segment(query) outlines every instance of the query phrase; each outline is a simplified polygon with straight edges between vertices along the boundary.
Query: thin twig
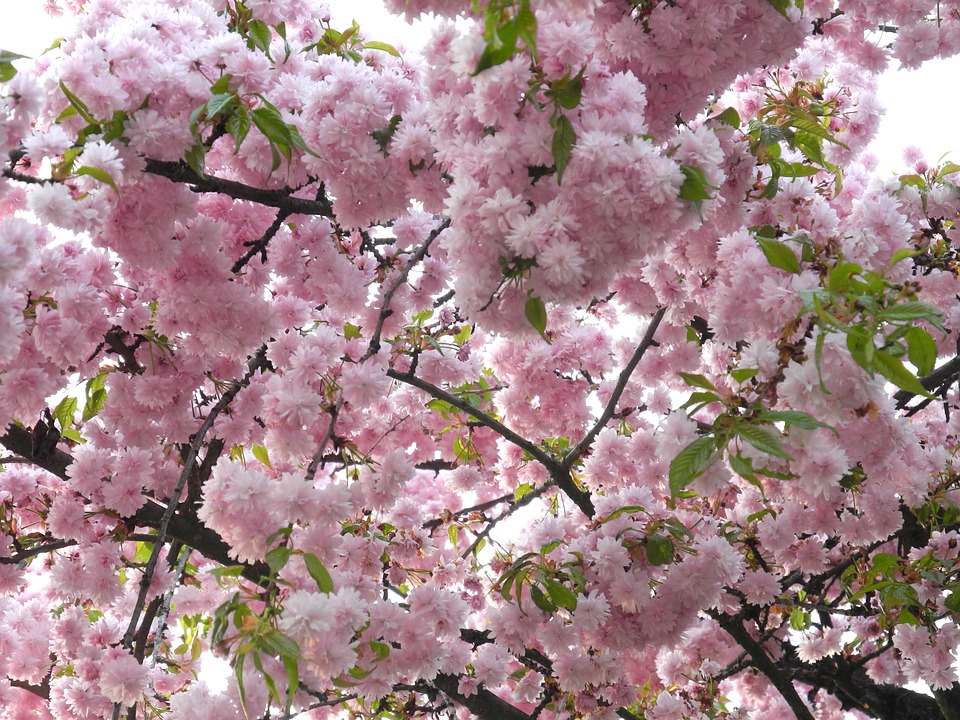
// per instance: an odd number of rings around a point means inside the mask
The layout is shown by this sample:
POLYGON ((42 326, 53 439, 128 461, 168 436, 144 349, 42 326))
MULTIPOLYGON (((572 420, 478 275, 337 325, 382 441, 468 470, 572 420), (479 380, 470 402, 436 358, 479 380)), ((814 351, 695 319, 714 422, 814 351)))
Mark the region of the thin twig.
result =
MULTIPOLYGON (((166 621, 169 614, 172 599, 179 584, 173 584, 166 592, 161 603, 160 609, 157 616, 157 625, 151 658, 150 666, 154 667, 158 659, 166 625, 166 621)), ((193 549, 188 546, 183 546, 182 552, 176 566, 176 577, 181 581, 186 571, 186 566, 193 549)))
POLYGON ((237 274, 257 253, 261 254, 261 262, 266 263, 266 248, 269 242, 276 234, 290 213, 285 209, 279 209, 273 222, 270 226, 259 239, 251 243, 248 251, 240 258, 235 262, 231 269, 231 274, 237 274))
POLYGON ((329 412, 330 418, 329 426, 308 467, 306 473, 306 481, 312 482, 318 469, 323 462, 325 448, 332 438, 334 434, 334 430, 339 411, 344 400, 341 397, 334 405, 329 412))
MULTIPOLYGON (((449 518, 451 519, 456 518, 476 512, 482 512, 502 503, 511 501, 516 496, 512 492, 494 499, 450 513, 449 518)), ((423 523, 421 527, 425 529, 431 529, 439 527, 450 521, 443 518, 435 518, 423 523)))
POLYGON ((61 540, 55 540, 20 551, 9 557, 0 558, 0 564, 18 564, 23 561, 34 556, 77 545, 77 541, 73 540, 59 539, 61 540))
POLYGON ((378 316, 376 325, 367 350, 358 362, 362 363, 374 355, 380 350, 381 344, 380 340, 382 331, 387 318, 394 313, 391 304, 393 297, 401 285, 405 283, 413 267, 422 261, 428 252, 431 245, 442 232, 450 226, 450 220, 446 219, 436 228, 432 231, 422 245, 412 254, 395 281, 383 295, 383 301, 378 316))
POLYGON ((458 397, 410 373, 403 373, 391 368, 386 371, 389 377, 422 390, 437 399, 442 400, 464 412, 508 441, 525 451, 534 459, 543 464, 553 474, 559 467, 557 461, 544 450, 521 436, 491 416, 458 397))
POLYGON ((656 311, 639 344, 628 362, 620 373, 613 391, 606 405, 597 421, 586 434, 566 455, 561 464, 561 468, 565 471, 569 471, 580 457, 591 447, 597 436, 614 415, 618 403, 627 385, 632 374, 642 358, 654 341, 654 336, 665 314, 665 308, 661 308, 656 311))
POLYGON ((525 506, 542 495, 548 490, 554 487, 555 483, 551 480, 523 496, 518 500, 512 503, 498 516, 489 521, 484 529, 479 533, 471 544, 461 555, 461 559, 466 559, 479 546, 480 542, 489 536, 495 526, 510 516, 519 509, 525 506))

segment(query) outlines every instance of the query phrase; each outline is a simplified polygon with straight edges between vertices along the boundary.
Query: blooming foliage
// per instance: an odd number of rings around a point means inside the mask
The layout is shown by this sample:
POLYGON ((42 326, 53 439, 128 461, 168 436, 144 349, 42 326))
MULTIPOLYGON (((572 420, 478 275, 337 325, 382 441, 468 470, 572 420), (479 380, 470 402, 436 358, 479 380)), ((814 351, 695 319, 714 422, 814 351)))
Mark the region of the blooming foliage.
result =
POLYGON ((954 717, 960 702, 960 425, 958 164, 930 165, 914 151, 902 176, 876 174, 867 147, 879 121, 875 76, 893 61, 907 67, 960 52, 960 3, 928 0, 427 0, 389 3, 392 11, 443 17, 422 52, 386 43, 317 0, 71 0, 75 31, 34 62, 0 51, 0 661, 0 718, 401 718, 423 716, 498 719, 954 717), (234 670, 224 690, 208 670, 216 655, 234 670))

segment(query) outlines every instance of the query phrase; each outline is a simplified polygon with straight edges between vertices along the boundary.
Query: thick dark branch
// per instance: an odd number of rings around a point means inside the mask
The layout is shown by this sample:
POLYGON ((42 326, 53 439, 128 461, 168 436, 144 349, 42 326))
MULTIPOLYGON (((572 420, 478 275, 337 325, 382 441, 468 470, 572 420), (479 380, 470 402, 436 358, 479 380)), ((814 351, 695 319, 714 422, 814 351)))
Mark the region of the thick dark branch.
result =
POLYGON ((342 398, 340 398, 329 411, 330 423, 326 432, 306 471, 306 481, 313 482, 317 471, 323 461, 325 448, 334 435, 336 421, 342 404, 342 398))
POLYGON ((231 269, 231 273, 236 274, 258 253, 261 255, 261 263, 265 263, 267 258, 266 251, 267 246, 272 238, 276 235, 289 213, 284 209, 280 209, 271 225, 258 240, 251 242, 249 249, 244 255, 235 262, 231 269))
POLYGON ((406 281, 413 267, 422 262, 428 252, 431 245, 442 232, 450 226, 450 220, 446 219, 436 228, 430 234, 421 246, 411 256, 394 282, 384 294, 376 325, 367 350, 358 362, 363 362, 377 353, 381 346, 381 335, 385 321, 393 312, 391 305, 393 297, 397 291, 406 281))
POLYGON ((8 679, 11 686, 27 691, 45 700, 49 700, 50 686, 50 676, 46 675, 39 685, 34 685, 22 680, 8 679))
POLYGON ((879 684, 870 679, 862 664, 849 662, 841 656, 828 657, 814 663, 805 663, 799 660, 792 646, 784 642, 784 655, 780 664, 795 680, 828 691, 838 699, 845 710, 857 710, 881 720, 936 720, 950 715, 942 715, 934 698, 900 686, 879 684))
MULTIPOLYGON (((960 355, 953 358, 920 380, 921 385, 929 391, 946 388, 960 377, 960 355)), ((917 394, 904 390, 900 390, 894 396, 897 409, 904 409, 907 404, 917 394)))
MULTIPOLYGON (((194 517, 175 514, 170 520, 166 530, 166 537, 194 548, 206 557, 223 565, 241 565, 230 556, 230 547, 214 532, 207 528, 194 517)), ((0 437, 0 443, 10 451, 67 482, 67 468, 72 462, 72 456, 57 448, 39 458, 32 457, 33 436, 31 431, 16 425, 10 425, 4 435, 0 437)), ((148 527, 160 528, 166 508, 150 498, 145 505, 139 509, 133 519, 135 523, 148 527)), ((266 565, 244 565, 243 576, 255 584, 268 573, 266 565)))
POLYGON ((171 162, 146 159, 146 171, 152 174, 164 177, 172 181, 190 185, 195 193, 217 193, 226 195, 235 199, 251 201, 258 204, 277 208, 288 215, 297 214, 319 216, 334 218, 332 203, 325 197, 314 200, 293 197, 291 189, 270 190, 258 188, 234 181, 207 175, 199 176, 189 166, 182 162, 171 162))
POLYGON ((753 666, 763 673, 780 693, 798 720, 814 720, 813 716, 797 692, 788 673, 771 660, 758 642, 753 638, 742 624, 739 618, 710 611, 709 615, 742 647, 749 653, 753 666))
POLYGON ((475 694, 468 697, 461 694, 458 690, 459 678, 452 675, 440 674, 432 681, 433 685, 457 703, 465 707, 475 715, 486 720, 531 720, 531 716, 521 711, 485 688, 479 688, 475 694))
POLYGON ((553 474, 559 467, 557 461, 544 450, 504 425, 493 417, 476 408, 466 401, 410 373, 401 373, 392 368, 387 370, 387 375, 393 379, 420 389, 433 397, 444 401, 471 416, 482 425, 486 426, 508 441, 525 451, 534 459, 542 464, 553 474))
POLYGON ((60 539, 58 540, 52 540, 34 546, 28 549, 22 550, 9 557, 0 558, 0 564, 17 564, 37 555, 53 552, 57 550, 77 545, 77 541, 73 540, 60 539))
POLYGON ((619 375, 618 380, 610 397, 598 420, 582 439, 568 452, 561 464, 561 468, 568 473, 574 464, 591 446, 599 433, 613 417, 618 403, 633 372, 649 347, 653 344, 655 334, 665 314, 665 308, 659 308, 653 316, 641 341, 628 362, 619 375))
POLYGON ((34 456, 33 449, 34 441, 32 432, 24 427, 11 424, 4 435, 0 436, 0 444, 16 455, 64 480, 68 480, 66 468, 72 461, 72 457, 67 453, 55 448, 43 453, 39 456, 34 456))
MULTIPOLYGON (((184 462, 182 471, 157 530, 160 537, 165 536, 176 512, 180 497, 194 469, 194 465, 207 433, 220 413, 229 405, 243 387, 247 385, 255 372, 263 367, 266 354, 266 346, 262 345, 248 363, 248 368, 243 378, 231 384, 212 408, 194 436, 184 462)), ((158 542, 154 546, 141 578, 139 593, 132 611, 128 627, 123 637, 123 647, 131 648, 136 630, 163 544, 158 542)))

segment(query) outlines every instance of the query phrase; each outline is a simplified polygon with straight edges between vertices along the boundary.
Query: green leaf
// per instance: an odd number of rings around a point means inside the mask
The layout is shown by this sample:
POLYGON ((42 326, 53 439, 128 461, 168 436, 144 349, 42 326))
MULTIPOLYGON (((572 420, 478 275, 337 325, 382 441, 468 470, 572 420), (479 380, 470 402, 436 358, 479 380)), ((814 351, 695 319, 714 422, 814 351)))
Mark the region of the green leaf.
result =
POLYGON ((759 373, 759 369, 755 368, 737 368, 730 372, 731 377, 739 384, 741 384, 754 377, 759 373))
POLYGON ((758 148, 767 148, 772 145, 777 144, 787 139, 787 134, 784 129, 776 125, 764 123, 755 119, 749 122, 747 126, 748 132, 755 140, 758 148))
POLYGON ((284 121, 279 111, 271 107, 260 107, 251 111, 251 118, 254 124, 268 140, 273 143, 289 147, 294 144, 290 129, 284 121))
POLYGON ((692 387, 696 387, 715 392, 719 392, 717 388, 703 375, 694 373, 688 373, 680 371, 678 374, 684 381, 688 385, 692 387))
POLYGON ((294 698, 299 687, 299 680, 298 661, 296 657, 283 654, 282 658, 287 675, 288 689, 286 707, 286 713, 288 714, 294 698))
POLYGON ((805 630, 810 627, 811 623, 810 613, 801 607, 794 607, 790 613, 790 623, 791 629, 800 632, 805 630))
POLYGON ((685 178, 679 190, 679 199, 692 202, 698 202, 712 198, 707 189, 712 187, 708 183, 705 173, 699 168, 683 164, 679 167, 685 178))
POLYGON ((88 382, 86 391, 87 395, 82 415, 82 422, 86 422, 98 414, 104 406, 107 399, 107 390, 102 386, 105 379, 105 375, 101 375, 88 382), (92 384, 100 378, 100 386, 97 387, 92 384))
POLYGON ((735 430, 737 434, 755 448, 768 454, 788 460, 794 459, 783 449, 778 435, 767 429, 748 424, 742 424, 737 426, 735 430))
POLYGON ((572 156, 572 152, 576 142, 576 134, 570 119, 561 113, 553 120, 554 132, 552 140, 552 154, 557 172, 557 180, 558 184, 562 183, 562 178, 572 156))
POLYGON ((285 566, 292 554, 292 549, 282 546, 270 550, 266 555, 266 561, 272 572, 275 574, 285 566))
POLYGON ((793 274, 800 274, 801 268, 799 261, 794 250, 783 242, 769 238, 757 237, 757 241, 768 262, 772 267, 780 269, 793 274))
POLYGON ((547 314, 544 302, 539 296, 534 295, 530 295, 525 304, 525 317, 533 328, 537 330, 541 337, 547 340, 546 332, 547 314))
MULTIPOLYGON (((682 409, 691 408, 695 406, 699 406, 698 410, 707 405, 721 400, 720 396, 715 393, 707 391, 701 391, 697 392, 693 392, 690 397, 681 407, 682 409)), ((690 414, 694 414, 696 412, 692 410, 690 414)))
POLYGON ((921 319, 930 320, 934 320, 938 323, 941 322, 942 314, 940 310, 926 303, 918 301, 909 301, 896 304, 886 308, 877 315, 876 319, 884 321, 907 321, 921 319))
MULTIPOLYGON (((491 32, 477 65, 472 75, 475 76, 487 69, 501 64, 513 57, 516 52, 516 42, 518 38, 520 29, 516 22, 511 20, 497 27, 495 19, 491 32)), ((488 17, 499 14, 492 4, 487 9, 488 17)))
POLYGON ((234 671, 241 707, 245 716, 249 717, 247 706, 246 695, 243 680, 243 667, 246 654, 238 654, 234 666, 234 671))
POLYGON ((344 324, 343 328, 344 336, 346 340, 358 339, 362 338, 362 335, 360 327, 349 322, 344 324))
POLYGON ((884 350, 876 350, 873 360, 873 366, 880 374, 899 388, 908 392, 928 398, 933 397, 922 385, 916 376, 905 367, 900 360, 892 356, 884 350))
POLYGON ((273 470, 266 447, 261 445, 253 445, 252 450, 253 456, 264 465, 273 470))
POLYGON ((522 0, 521 5, 513 21, 516 26, 519 39, 521 39, 530 53, 535 63, 538 61, 537 56, 537 34, 538 26, 536 17, 531 8, 529 0, 522 0))
POLYGON ((74 175, 81 176, 89 176, 111 187, 116 194, 119 195, 119 191, 115 182, 109 173, 101 168, 90 166, 82 166, 74 171, 74 175))
POLYGON ((584 69, 581 69, 579 73, 573 77, 566 76, 559 80, 553 82, 551 86, 553 96, 559 105, 565 109, 570 110, 575 109, 580 104, 582 95, 583 85, 583 75, 584 69))
POLYGON ((821 138, 848 150, 848 146, 836 139, 822 123, 819 119, 798 110, 789 112, 790 116, 789 125, 798 130, 805 131, 817 137, 821 138))
POLYGON ((852 277, 861 273, 862 269, 860 265, 850 262, 840 262, 831 269, 828 276, 827 289, 832 293, 841 293, 847 290, 850 286, 852 277))
POLYGON ((77 398, 70 396, 63 398, 54 410, 53 415, 59 422, 61 429, 69 428, 73 423, 74 416, 78 406, 77 398))
POLYGON ((376 50, 384 52, 395 57, 400 58, 401 54, 394 46, 384 42, 374 41, 364 42, 364 50, 376 50))
POLYGON ((212 120, 215 116, 226 111, 232 106, 239 103, 239 98, 233 93, 214 94, 207 102, 205 106, 206 110, 206 116, 208 120, 212 120))
POLYGON ((559 607, 552 602, 540 588, 535 585, 530 585, 530 595, 536 607, 542 611, 551 614, 555 613, 559 607))
POLYGON ((27 59, 28 56, 16 53, 8 50, 0 49, 0 63, 9 63, 19 59, 27 59))
POLYGON ((744 457, 738 453, 728 455, 728 460, 732 470, 752 484, 762 489, 762 485, 757 477, 752 464, 752 459, 744 457))
POLYGON ((296 642, 292 639, 278 630, 271 630, 264 634, 263 638, 269 645, 274 654, 286 657, 299 657, 300 651, 296 642))
POLYGON ((73 93, 69 89, 61 80, 59 83, 61 90, 67 98, 70 104, 85 121, 91 124, 96 124, 97 121, 91 114, 88 107, 73 93))
POLYGON ((12 63, 16 60, 28 58, 27 56, 0 49, 0 82, 7 82, 13 78, 16 74, 17 70, 12 63))
POLYGON ((900 262, 905 259, 914 257, 921 253, 920 251, 912 248, 899 248, 893 255, 887 267, 891 268, 900 262))
POLYGON ((229 84, 232 79, 232 74, 223 74, 210 88, 212 94, 216 95, 229 92, 229 84))
POLYGON ((930 333, 919 327, 911 327, 908 331, 906 337, 908 345, 908 355, 910 362, 916 366, 920 376, 928 375, 933 371, 937 357, 937 345, 930 333))
POLYGON ((788 17, 787 10, 790 6, 790 0, 768 0, 769 4, 779 13, 784 17, 788 17))
POLYGON ((675 496, 706 470, 709 465, 717 459, 717 440, 713 435, 708 435, 698 438, 680 451, 670 464, 668 476, 671 495, 675 496))
MULTIPOLYGON (((960 164, 955 163, 951 162, 946 162, 939 170, 937 176, 938 179, 943 179, 947 175, 955 173, 960 172, 960 164)), ((2 57, 0 57, 0 61, 2 61, 2 57)))
POLYGON ((545 582, 547 593, 551 601, 559 607, 566 609, 571 612, 575 610, 577 606, 577 601, 576 594, 558 581, 547 578, 545 582))
POLYGON ((184 159, 188 165, 197 175, 202 177, 204 175, 205 161, 205 147, 200 143, 195 143, 185 152, 184 159))
POLYGON ((77 430, 71 427, 69 427, 62 430, 62 437, 70 440, 76 443, 81 444, 85 444, 86 440, 81 436, 77 430))
POLYGON ((944 600, 945 607, 951 612, 955 614, 960 614, 960 587, 954 585, 951 589, 950 593, 944 600))
POLYGON ((674 543, 670 538, 662 536, 654 536, 646 539, 645 547, 648 561, 655 566, 670 564, 674 561, 675 549, 674 543))
POLYGON ((252 45, 263 51, 269 58, 269 48, 271 40, 271 34, 269 26, 261 20, 251 20, 248 24, 247 28, 249 41, 250 40, 252 45))
POLYGON ((323 564, 317 556, 311 553, 304 553, 303 558, 308 571, 320 591, 326 594, 333 592, 334 586, 331 576, 323 564))
POLYGON ((758 420, 766 422, 783 422, 788 425, 794 425, 800 428, 808 430, 813 430, 817 428, 826 428, 836 431, 831 426, 821 422, 811 415, 803 411, 765 411, 758 416, 758 420))
POLYGON ((743 123, 738 113, 735 108, 729 107, 710 119, 730 126, 736 129, 743 123))
POLYGON ((776 162, 779 170, 779 174, 783 177, 791 178, 812 176, 822 171, 822 168, 820 168, 799 162, 789 162, 778 160, 776 162))
POLYGON ((371 137, 375 140, 384 156, 388 156, 388 146, 396 131, 402 119, 401 115, 398 114, 391 117, 386 127, 381 129, 375 130, 370 133, 371 137))

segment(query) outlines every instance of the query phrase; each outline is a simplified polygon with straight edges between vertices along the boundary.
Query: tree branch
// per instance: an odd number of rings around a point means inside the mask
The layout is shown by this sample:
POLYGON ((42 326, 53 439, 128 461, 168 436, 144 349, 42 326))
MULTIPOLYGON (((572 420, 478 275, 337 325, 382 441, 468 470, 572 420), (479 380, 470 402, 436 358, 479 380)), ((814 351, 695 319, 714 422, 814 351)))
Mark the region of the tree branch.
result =
POLYGON ((458 690, 459 680, 455 675, 440 674, 432 681, 433 685, 457 703, 465 707, 471 712, 480 717, 501 720, 532 720, 530 716, 483 687, 479 688, 475 694, 468 697, 461 694, 458 690))
POLYGON ((217 193, 226 195, 235 199, 246 200, 262 205, 274 207, 290 215, 297 214, 334 218, 332 203, 325 197, 314 200, 293 197, 289 188, 274 190, 258 188, 238 182, 207 175, 199 176, 185 162, 171 162, 146 159, 146 171, 178 183, 188 184, 195 193, 217 193))
POLYGON ((442 232, 450 226, 450 219, 445 219, 439 226, 432 231, 424 242, 411 256, 395 281, 384 294, 376 325, 367 350, 358 362, 362 363, 377 353, 381 346, 380 338, 385 321, 393 312, 390 306, 394 295, 401 285, 405 283, 413 267, 424 259, 431 245, 442 232))
MULTIPOLYGON (((947 386, 960 377, 960 354, 938 367, 928 375, 920 379, 921 385, 929 391, 947 386)), ((903 409, 916 394, 906 390, 899 390, 894 396, 897 409, 903 409)))
POLYGON ((770 659, 759 643, 753 638, 742 624, 739 618, 712 611, 707 614, 714 619, 735 641, 749 653, 753 666, 765 675, 779 692, 798 720, 816 720, 797 692, 792 683, 792 678, 770 659))
POLYGON ((568 472, 576 462, 592 445, 600 431, 604 428, 614 415, 617 405, 633 372, 647 350, 654 343, 654 336, 665 314, 665 308, 659 308, 653 316, 639 344, 628 362, 619 374, 618 380, 610 397, 600 416, 596 422, 586 434, 567 454, 561 464, 561 468, 568 472))
POLYGON ((837 698, 845 710, 858 710, 881 720, 932 720, 950 715, 941 714, 936 698, 899 686, 879 684, 870 679, 864 667, 844 660, 842 656, 828 657, 813 663, 805 663, 799 660, 792 646, 784 643, 784 655, 781 661, 784 670, 798 681, 827 691, 837 698))
POLYGON ((231 274, 237 274, 258 252, 261 256, 261 263, 265 263, 267 258, 266 253, 266 248, 269 242, 276 234, 289 214, 287 210, 280 208, 273 222, 270 226, 259 239, 250 243, 249 249, 242 257, 237 260, 231 268, 231 274))
MULTIPOLYGON (((212 408, 196 433, 185 458, 180 476, 157 528, 159 537, 165 537, 177 509, 180 497, 193 470, 195 461, 206 435, 219 415, 232 401, 242 388, 246 386, 254 373, 263 366, 266 353, 266 345, 262 345, 248 363, 248 368, 243 378, 231 385, 212 408)), ((137 627, 163 544, 158 542, 154 546, 141 578, 139 591, 122 643, 123 647, 131 648, 137 627)))
POLYGON ((549 454, 541 448, 521 436, 491 416, 458 397, 410 373, 401 373, 390 367, 387 371, 387 375, 393 379, 420 389, 435 398, 442 400, 464 412, 505 439, 523 450, 536 460, 542 464, 553 474, 559 467, 557 461, 549 454))

